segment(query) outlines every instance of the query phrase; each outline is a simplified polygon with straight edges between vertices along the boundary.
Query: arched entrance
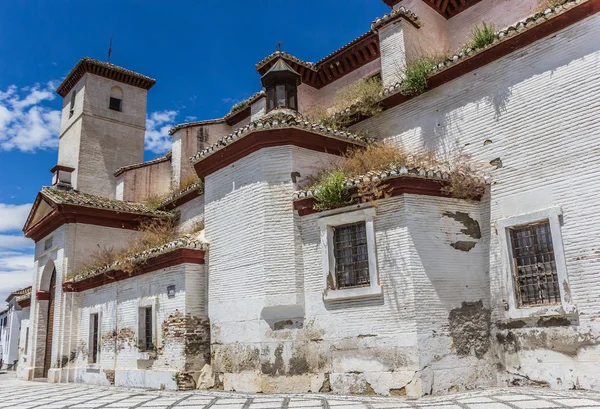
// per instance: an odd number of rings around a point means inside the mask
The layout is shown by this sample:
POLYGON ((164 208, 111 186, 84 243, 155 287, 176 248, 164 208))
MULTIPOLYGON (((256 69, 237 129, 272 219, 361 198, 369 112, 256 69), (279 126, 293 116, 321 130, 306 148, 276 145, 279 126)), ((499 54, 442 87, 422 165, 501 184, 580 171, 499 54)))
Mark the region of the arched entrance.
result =
POLYGON ((43 373, 43 377, 47 378, 49 369, 51 368, 52 340, 53 339, 54 315, 55 296, 56 282, 56 271, 57 270, 53 269, 49 287, 48 311, 46 320, 47 326, 45 348, 44 360, 43 373))

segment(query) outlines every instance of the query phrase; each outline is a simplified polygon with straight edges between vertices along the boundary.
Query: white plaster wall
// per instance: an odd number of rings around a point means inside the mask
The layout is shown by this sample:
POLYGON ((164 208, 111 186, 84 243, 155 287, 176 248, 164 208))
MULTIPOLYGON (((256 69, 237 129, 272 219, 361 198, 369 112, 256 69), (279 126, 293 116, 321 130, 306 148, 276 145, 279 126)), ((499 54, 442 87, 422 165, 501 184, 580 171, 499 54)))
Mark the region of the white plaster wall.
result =
POLYGON ((266 99, 265 97, 261 97, 255 101, 251 104, 251 112, 250 121, 255 121, 262 117, 266 112, 266 99))
POLYGON ((21 322, 19 341, 17 375, 18 378, 26 378, 27 372, 27 349, 28 345, 31 341, 31 332, 29 332, 28 341, 27 340, 27 330, 31 331, 30 326, 30 322, 29 318, 30 314, 30 309, 26 307, 23 311, 23 318, 21 322))
POLYGON ((375 74, 381 70, 380 60, 377 59, 353 71, 319 90, 317 105, 324 107, 330 107, 335 96, 336 92, 349 85, 365 77, 375 74))
POLYGON ((483 0, 470 7, 452 18, 448 20, 448 29, 450 44, 452 51, 456 51, 466 43, 470 41, 472 30, 477 26, 482 26, 483 22, 489 25, 493 24, 497 30, 505 28, 534 14, 542 8, 539 0, 483 0))
POLYGON ((192 230, 204 221, 204 196, 202 195, 176 208, 180 213, 179 223, 178 228, 180 232, 188 232, 192 230))
POLYGON ((77 342, 71 345, 70 355, 76 354, 76 360, 68 365, 75 371, 75 382, 102 384, 110 384, 104 371, 114 371, 116 386, 161 388, 176 389, 176 384, 172 377, 175 373, 187 370, 201 370, 205 356, 186 356, 184 338, 176 332, 180 327, 176 319, 190 315, 203 320, 206 315, 206 272, 204 266, 191 264, 183 264, 75 294, 74 299, 77 321, 76 337, 77 342), (148 367, 143 361, 148 358, 138 350, 138 308, 146 305, 155 305, 155 316, 154 320, 157 355, 148 367), (97 364, 88 364, 89 346, 89 318, 91 313, 99 313, 101 318, 101 349, 97 364), (170 285, 176 285, 176 294, 174 298, 168 298, 167 289, 170 285), (195 363, 199 357, 202 363, 195 363))
POLYGON ((600 113, 597 92, 600 88, 600 51, 596 40, 600 34, 600 18, 596 15, 558 33, 409 101, 356 126, 412 150, 424 149, 436 151, 441 157, 451 158, 459 152, 472 155, 473 163, 485 165, 499 157, 503 167, 492 172, 490 216, 491 228, 489 263, 494 325, 504 325, 504 274, 508 267, 502 264, 497 232, 493 226, 496 220, 560 205, 563 212, 562 234, 571 294, 579 312, 578 325, 548 328, 540 327, 499 330, 502 336, 514 335, 519 345, 503 344, 499 346, 498 359, 519 380, 519 374, 561 388, 577 387, 600 389, 598 371, 590 369, 598 364, 600 330, 597 325, 599 300, 597 286, 591 285, 600 273, 600 264, 594 263, 597 238, 595 227, 600 221, 595 209, 596 179, 600 172, 596 153, 599 147, 600 113), (576 347, 560 352, 550 350, 562 342, 576 347), (552 339, 553 346, 540 340, 552 339))

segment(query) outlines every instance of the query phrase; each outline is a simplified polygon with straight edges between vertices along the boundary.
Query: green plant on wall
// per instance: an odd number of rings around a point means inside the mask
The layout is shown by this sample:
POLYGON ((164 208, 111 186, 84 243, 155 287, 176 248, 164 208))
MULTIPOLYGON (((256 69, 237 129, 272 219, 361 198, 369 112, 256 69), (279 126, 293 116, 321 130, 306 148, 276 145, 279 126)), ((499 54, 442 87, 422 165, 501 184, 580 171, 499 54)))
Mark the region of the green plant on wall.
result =
POLYGON ((477 26, 472 30, 471 37, 470 48, 476 49, 483 48, 491 44, 496 40, 496 33, 494 24, 487 25, 484 21, 482 26, 477 26))
POLYGON ((314 208, 319 211, 341 207, 348 204, 350 200, 349 194, 349 190, 345 183, 346 176, 345 173, 337 169, 324 172, 317 186, 314 187, 318 190, 314 193, 315 203, 314 208))
POLYGON ((419 95, 427 90, 429 77, 433 70, 434 63, 433 59, 426 57, 423 57, 407 62, 406 67, 399 72, 398 77, 402 78, 403 92, 406 95, 414 96, 419 95))

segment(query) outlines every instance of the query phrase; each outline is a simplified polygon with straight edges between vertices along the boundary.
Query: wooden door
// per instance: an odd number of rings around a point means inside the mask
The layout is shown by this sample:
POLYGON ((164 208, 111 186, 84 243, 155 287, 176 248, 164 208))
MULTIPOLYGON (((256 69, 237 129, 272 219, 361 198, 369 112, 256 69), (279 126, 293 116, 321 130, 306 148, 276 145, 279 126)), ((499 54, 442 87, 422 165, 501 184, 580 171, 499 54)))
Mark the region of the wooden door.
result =
POLYGON ((56 275, 55 269, 52 274, 51 279, 49 291, 48 312, 47 322, 46 343, 44 361, 44 377, 48 377, 48 372, 51 366, 52 343, 53 333, 54 313, 55 297, 56 275))

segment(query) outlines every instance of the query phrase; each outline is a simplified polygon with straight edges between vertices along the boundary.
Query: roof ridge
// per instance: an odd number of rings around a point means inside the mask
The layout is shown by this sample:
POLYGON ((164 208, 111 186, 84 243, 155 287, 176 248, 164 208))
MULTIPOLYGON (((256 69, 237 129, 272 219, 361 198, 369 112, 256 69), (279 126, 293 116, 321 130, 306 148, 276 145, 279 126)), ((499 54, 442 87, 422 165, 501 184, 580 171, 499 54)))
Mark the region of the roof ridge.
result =
POLYGON ((141 202, 126 201, 98 196, 78 191, 74 189, 68 190, 59 189, 48 186, 43 186, 41 192, 42 195, 56 204, 68 204, 78 206, 117 211, 127 213, 147 215, 161 217, 169 216, 171 213, 150 208, 145 204, 141 202))
POLYGON ((92 269, 78 275, 70 280, 73 283, 85 280, 109 271, 115 270, 127 262, 134 262, 151 258, 179 249, 184 248, 203 250, 207 249, 209 245, 208 243, 202 240, 198 234, 187 234, 161 245, 136 253, 122 261, 117 261, 98 268, 92 269))
POLYGON ((199 152, 190 158, 191 163, 197 163, 204 157, 246 135, 258 130, 285 128, 296 128, 309 130, 309 131, 331 137, 335 137, 347 139, 365 143, 370 139, 359 136, 351 132, 332 129, 319 124, 313 123, 307 120, 299 113, 292 114, 288 109, 284 112, 271 112, 257 120, 251 122, 247 125, 220 139, 212 145, 199 152))
POLYGON ((139 168, 150 165, 163 162, 169 160, 172 155, 172 151, 168 151, 165 155, 155 158, 151 160, 134 164, 124 166, 117 169, 113 174, 116 177, 128 170, 139 168))
MULTIPOLYGON (((380 181, 404 176, 409 177, 419 177, 429 179, 448 180, 450 177, 451 170, 445 166, 411 166, 404 164, 393 164, 388 167, 380 170, 374 170, 358 176, 345 178, 345 185, 348 187, 353 187, 365 182, 372 181, 380 181)), ((302 199, 314 196, 319 190, 315 188, 307 188, 293 193, 293 200, 302 199)), ((474 174, 473 177, 485 182, 487 178, 474 174)))

